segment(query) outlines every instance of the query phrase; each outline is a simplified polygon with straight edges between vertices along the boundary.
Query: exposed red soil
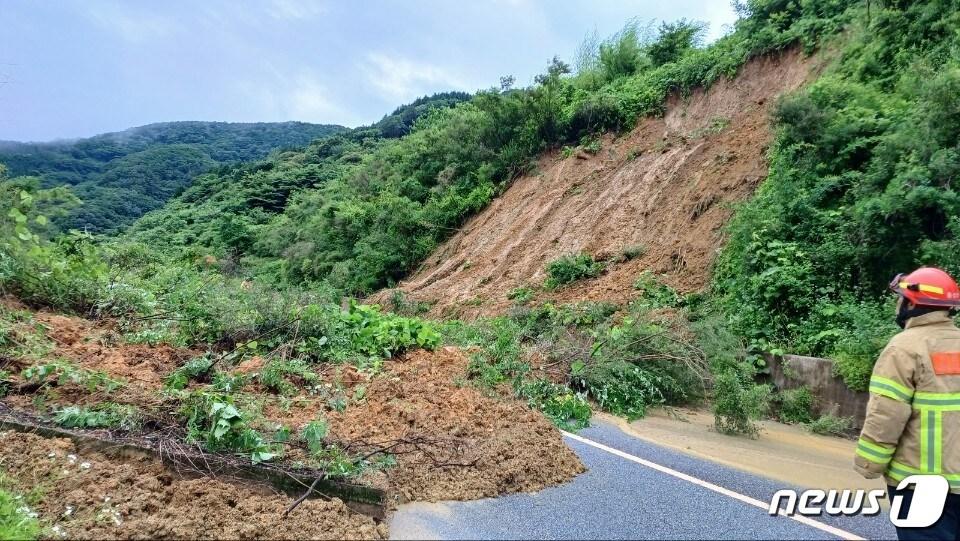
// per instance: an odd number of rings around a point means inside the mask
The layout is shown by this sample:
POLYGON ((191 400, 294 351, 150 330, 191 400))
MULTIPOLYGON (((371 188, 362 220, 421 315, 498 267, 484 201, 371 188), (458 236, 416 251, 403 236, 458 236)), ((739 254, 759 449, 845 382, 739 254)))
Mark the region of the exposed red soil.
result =
POLYGON ((398 456, 398 466, 387 471, 390 485, 403 500, 467 500, 520 491, 536 491, 566 481, 585 470, 578 458, 564 443, 556 428, 542 415, 516 400, 486 394, 465 382, 467 359, 462 352, 454 348, 444 348, 436 352, 416 351, 390 364, 388 377, 374 379, 367 388, 367 398, 363 404, 347 408, 343 414, 329 414, 333 434, 346 439, 360 438, 388 440, 416 434, 455 441, 460 448, 455 460, 472 466, 435 467, 422 453, 398 456))
POLYGON ((198 353, 184 348, 176 348, 163 344, 158 345, 132 344, 123 343, 122 337, 113 328, 112 322, 106 321, 97 323, 80 318, 42 311, 35 313, 35 320, 47 328, 47 335, 56 345, 55 355, 68 358, 83 367, 104 372, 111 376, 125 381, 131 385, 145 389, 159 389, 165 376, 198 353))
POLYGON ((0 464, 8 482, 14 479, 20 492, 38 491, 42 497, 33 507, 48 526, 55 526, 62 537, 74 539, 246 539, 267 538, 380 539, 388 537, 386 526, 376 524, 372 518, 351 511, 339 500, 326 501, 315 499, 305 501, 285 519, 282 515, 291 502, 287 496, 274 494, 255 486, 245 486, 209 479, 188 479, 177 477, 156 461, 141 459, 117 460, 95 453, 78 453, 70 440, 45 438, 30 434, 0 431, 0 464))
POLYGON ((468 358, 457 348, 443 348, 434 352, 416 351, 391 360, 385 367, 386 373, 365 381, 360 378, 341 377, 349 395, 361 384, 365 389, 365 398, 348 406, 342 413, 327 410, 325 401, 308 396, 294 398, 292 407, 281 409, 276 401, 270 401, 263 414, 271 420, 298 429, 322 415, 328 420, 334 440, 382 443, 404 438, 411 439, 424 438, 433 442, 416 449, 408 445, 399 449, 396 466, 368 478, 368 482, 388 489, 398 501, 425 500, 467 500, 520 491, 535 491, 566 481, 585 470, 578 458, 563 442, 555 427, 540 414, 516 399, 485 393, 469 384, 466 379, 468 358))
MULTIPOLYGON (((322 381, 331 388, 340 387, 350 403, 342 413, 332 409, 325 393, 280 398, 253 382, 236 395, 239 402, 246 396, 262 405, 263 422, 271 431, 278 422, 298 432, 309 422, 322 417, 329 421, 331 440, 341 442, 362 442, 374 446, 401 439, 419 442, 395 448, 397 465, 383 471, 367 473, 360 481, 387 490, 393 502, 415 500, 473 499, 520 491, 536 491, 568 480, 585 470, 577 457, 563 442, 559 432, 542 415, 516 399, 478 390, 467 382, 467 355, 455 348, 443 348, 435 352, 415 351, 385 362, 383 374, 369 375, 349 365, 317 367, 322 381), (358 399, 356 393, 363 386, 364 398, 358 399)), ((47 336, 56 343, 54 356, 69 358, 80 365, 131 382, 109 395, 72 384, 56 386, 43 393, 46 406, 91 405, 107 400, 138 405, 148 411, 161 403, 159 392, 164 378, 180 364, 198 352, 167 347, 132 346, 124 344, 109 322, 92 322, 76 317, 37 312, 34 320, 44 326, 47 336)), ((265 366, 263 357, 250 357, 236 366, 234 370, 253 377, 265 366)), ((33 394, 13 394, 2 399, 8 406, 34 411, 33 394)), ((156 531, 138 530, 147 535, 176 536, 188 530, 156 531)), ((206 493, 198 495, 200 506, 206 506, 206 493)), ((304 459, 293 450, 288 460, 304 459)), ((33 361, 20 359, 21 369, 33 361)), ((178 422, 172 416, 163 422, 178 422)), ((172 415, 165 410, 155 415, 172 415)), ((151 469, 142 475, 156 475, 151 469)))
MULTIPOLYGON (((723 79, 685 98, 672 97, 663 118, 643 118, 632 132, 619 138, 604 137, 601 151, 594 156, 579 151, 566 158, 556 151, 541 158, 536 172, 517 179, 508 190, 433 253, 420 269, 398 286, 410 299, 432 303, 431 315, 467 318, 502 313, 512 304, 507 295, 514 287, 541 284, 547 263, 565 254, 587 252, 599 259, 620 254, 628 247, 643 246, 644 256, 614 265, 600 276, 554 292, 538 294, 537 301, 597 300, 624 303, 636 295, 632 285, 640 272, 648 268, 681 292, 700 290, 708 283, 710 265, 723 240, 722 229, 732 214, 732 205, 748 198, 768 173, 764 155, 772 137, 767 113, 777 96, 796 89, 810 79, 818 63, 795 49, 776 56, 761 57, 746 64, 735 79, 723 79)), ((372 300, 386 305, 390 290, 375 295, 372 300)))

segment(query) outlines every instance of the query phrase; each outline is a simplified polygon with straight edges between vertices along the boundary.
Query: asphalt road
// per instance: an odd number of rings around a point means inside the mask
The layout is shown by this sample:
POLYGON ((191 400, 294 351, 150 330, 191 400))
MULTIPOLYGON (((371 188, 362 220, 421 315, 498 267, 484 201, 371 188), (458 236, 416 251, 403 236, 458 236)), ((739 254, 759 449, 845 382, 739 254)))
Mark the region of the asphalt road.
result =
POLYGON ((518 494, 472 502, 420 503, 401 506, 391 519, 390 532, 395 539, 788 539, 835 539, 839 536, 830 527, 867 539, 895 539, 895 532, 885 513, 870 517, 814 517, 821 528, 782 516, 770 516, 767 511, 749 503, 750 498, 766 503, 777 490, 795 487, 686 455, 631 437, 610 424, 594 420, 594 425, 578 433, 587 443, 565 436, 565 440, 589 469, 569 483, 532 494, 518 494), (600 444, 610 449, 599 448, 590 443, 600 444))

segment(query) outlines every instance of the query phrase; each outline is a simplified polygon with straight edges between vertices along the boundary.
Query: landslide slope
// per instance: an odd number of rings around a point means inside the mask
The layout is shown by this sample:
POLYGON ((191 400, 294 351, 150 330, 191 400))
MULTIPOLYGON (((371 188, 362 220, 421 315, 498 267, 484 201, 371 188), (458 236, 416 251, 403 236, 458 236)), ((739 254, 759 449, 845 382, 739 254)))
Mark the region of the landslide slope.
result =
MULTIPOLYGON (((545 277, 545 264, 563 255, 586 251, 598 259, 615 256, 632 247, 643 247, 643 256, 609 266, 604 274, 573 286, 539 295, 538 299, 560 301, 590 300, 623 303, 635 294, 633 284, 639 273, 648 268, 681 292, 697 291, 708 283, 710 264, 723 241, 723 227, 732 214, 734 204, 750 197, 768 172, 764 155, 773 135, 769 120, 770 107, 778 96, 797 89, 814 76, 818 61, 794 49, 749 61, 733 79, 723 79, 688 96, 670 98, 664 117, 642 119, 632 131, 619 137, 604 136, 599 153, 553 151, 541 157, 536 171, 518 179, 496 200, 435 251, 416 273, 397 286, 409 299, 432 304, 432 316, 471 317, 501 313, 512 303, 506 296, 515 287, 540 284, 545 277)), ((395 292, 383 291, 373 299, 385 303, 395 292)))

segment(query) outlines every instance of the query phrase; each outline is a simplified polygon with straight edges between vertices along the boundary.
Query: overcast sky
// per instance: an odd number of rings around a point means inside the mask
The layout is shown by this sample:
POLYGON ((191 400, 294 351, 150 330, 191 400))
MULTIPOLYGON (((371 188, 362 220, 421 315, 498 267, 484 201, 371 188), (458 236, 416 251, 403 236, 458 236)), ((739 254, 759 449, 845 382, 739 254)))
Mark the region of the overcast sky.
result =
POLYGON ((473 0, 341 0, 125 0, 0 0, 0 139, 27 141, 87 136, 155 122, 177 120, 270 121, 295 120, 353 126, 374 122, 397 106, 424 94, 453 89, 471 91, 497 85, 501 75, 514 75, 519 85, 529 84, 555 54, 570 62, 579 43, 594 29, 603 37, 616 31, 630 18, 665 20, 688 18, 709 22, 711 39, 723 34, 736 18, 727 0, 473 0))

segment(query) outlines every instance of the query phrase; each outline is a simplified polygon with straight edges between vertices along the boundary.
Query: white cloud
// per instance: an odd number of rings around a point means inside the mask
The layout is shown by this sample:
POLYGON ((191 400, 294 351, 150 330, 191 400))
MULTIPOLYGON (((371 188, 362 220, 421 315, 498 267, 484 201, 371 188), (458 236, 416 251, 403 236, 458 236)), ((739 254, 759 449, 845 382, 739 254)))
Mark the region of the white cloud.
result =
POLYGON ((326 5, 318 0, 270 0, 267 7, 267 13, 272 17, 276 19, 289 21, 306 20, 312 19, 327 11, 326 5))
POLYGON ((108 30, 113 32, 126 41, 134 43, 143 42, 155 39, 168 37, 176 30, 177 26, 174 21, 169 18, 140 10, 130 10, 132 4, 92 3, 86 13, 93 21, 108 30))
POLYGON ((334 118, 341 122, 345 112, 330 99, 328 90, 315 75, 308 73, 302 73, 297 77, 289 95, 289 108, 295 119, 316 122, 332 122, 334 118))
POLYGON ((470 85, 457 75, 441 67, 422 62, 415 61, 388 53, 373 52, 368 54, 361 69, 370 83, 383 99, 396 103, 407 101, 418 96, 432 92, 450 90, 471 90, 470 85))
POLYGON ((317 73, 310 70, 302 70, 293 76, 277 72, 269 76, 263 76, 255 81, 249 80, 238 82, 235 87, 241 94, 247 105, 246 109, 253 119, 290 120, 319 123, 329 123, 354 126, 362 123, 355 115, 340 104, 333 96, 330 90, 317 73))

